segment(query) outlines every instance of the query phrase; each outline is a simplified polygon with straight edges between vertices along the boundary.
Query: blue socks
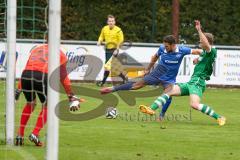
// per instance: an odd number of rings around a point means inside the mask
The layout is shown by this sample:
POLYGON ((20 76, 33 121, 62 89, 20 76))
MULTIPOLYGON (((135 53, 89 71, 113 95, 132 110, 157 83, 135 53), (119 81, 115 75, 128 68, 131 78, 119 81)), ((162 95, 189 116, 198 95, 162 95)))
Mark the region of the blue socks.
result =
POLYGON ((172 97, 168 99, 166 103, 162 106, 162 109, 159 116, 163 118, 167 110, 171 103, 172 99, 172 97))
POLYGON ((121 85, 115 86, 114 85, 112 92, 118 91, 121 90, 131 90, 134 83, 135 82, 129 82, 121 85))

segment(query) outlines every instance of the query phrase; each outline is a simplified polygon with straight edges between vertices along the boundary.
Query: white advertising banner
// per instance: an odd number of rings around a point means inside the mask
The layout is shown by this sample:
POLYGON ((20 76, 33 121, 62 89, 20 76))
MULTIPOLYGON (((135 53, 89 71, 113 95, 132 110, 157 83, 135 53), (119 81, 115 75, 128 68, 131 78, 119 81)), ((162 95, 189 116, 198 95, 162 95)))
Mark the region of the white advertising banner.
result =
MULTIPOLYGON (((68 58, 70 63, 74 62, 79 65, 70 73, 70 80, 99 80, 102 78, 105 59, 105 52, 103 46, 89 45, 63 44, 62 46, 68 58), (97 71, 97 74, 94 75, 89 79, 84 78, 93 71, 97 71), (100 60, 101 64, 97 64, 100 60)), ((216 85, 240 85, 240 50, 222 50, 218 49, 218 55, 216 61, 214 65, 214 71, 209 81, 207 81, 207 84, 216 85)), ((157 47, 152 47, 142 46, 140 47, 130 47, 125 50, 120 50, 120 56, 125 57, 125 61, 127 61, 128 70, 142 70, 146 64, 150 61, 152 55, 156 53, 158 49, 157 47)), ((16 77, 20 78, 22 72, 28 59, 29 53, 32 47, 37 44, 31 43, 17 43, 16 48, 17 52, 16 73, 16 77)), ((177 78, 177 82, 187 82, 190 78, 192 74, 194 69, 193 60, 196 56, 189 55, 185 57, 182 62, 177 78)), ((5 45, 4 43, 0 43, 0 78, 5 78, 6 64, 5 45)))

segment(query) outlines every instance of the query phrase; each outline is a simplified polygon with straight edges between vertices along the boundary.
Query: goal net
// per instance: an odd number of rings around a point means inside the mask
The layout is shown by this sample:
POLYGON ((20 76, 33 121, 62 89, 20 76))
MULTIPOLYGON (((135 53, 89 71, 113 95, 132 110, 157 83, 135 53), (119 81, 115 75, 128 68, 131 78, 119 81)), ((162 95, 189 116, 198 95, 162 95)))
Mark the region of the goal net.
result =
MULTIPOLYGON (((48 21, 49 17, 53 20, 55 15, 55 25, 58 17, 60 18, 58 14, 56 14, 56 8, 52 8, 52 15, 48 15, 49 4, 56 5, 62 1, 34 0, 29 1, 21 0, 2 0, 0 3, 0 80, 0 102, 1 106, 0 113, 0 154, 6 159, 15 159, 15 156, 19 156, 25 158, 27 157, 31 159, 43 159, 47 154, 47 159, 51 158, 56 159, 56 154, 54 155, 45 153, 46 149, 42 149, 41 154, 37 157, 29 151, 18 148, 15 153, 16 148, 12 147, 16 137, 19 133, 19 129, 21 125, 20 121, 22 121, 21 117, 26 101, 23 94, 20 94, 19 100, 15 101, 14 96, 9 98, 9 86, 14 85, 15 87, 11 88, 11 92, 15 92, 14 88, 20 90, 21 88, 20 79, 31 50, 36 45, 46 44, 46 36, 48 29, 48 21), (16 9, 16 31, 8 29, 10 19, 13 18, 11 13, 9 13, 9 7, 14 13, 14 9, 16 9), (8 40, 11 36, 10 32, 16 34, 16 43, 12 47, 16 47, 16 53, 10 53, 8 40), (14 68, 15 72, 11 78, 7 72, 13 67, 9 67, 9 63, 15 64, 14 68), (14 59, 9 61, 8 57, 12 54, 16 55, 16 62, 14 59), (9 103, 14 105, 14 108, 7 106, 9 103), (12 79, 13 85, 8 83, 12 81, 7 80, 12 79), (13 120, 12 125, 8 123, 12 120, 13 120), (15 8, 13 7, 15 2, 15 8), (10 128, 13 124, 13 128, 10 128)), ((37 97, 36 105, 25 128, 24 137, 24 145, 29 146, 34 145, 28 139, 28 137, 36 127, 36 123, 42 109, 42 105, 37 97)), ((41 131, 41 141, 45 144, 47 144, 46 132, 48 127, 44 127, 41 131)), ((60 42, 60 38, 56 44, 51 40, 50 52, 54 51, 60 42)), ((51 39, 53 36, 56 28, 49 29, 51 39)), ((55 117, 53 117, 54 124, 50 124, 54 127, 58 125, 55 117)), ((58 98, 50 104, 57 103, 58 98)), ((56 96, 59 93, 52 93, 56 96)), ((53 143, 57 140, 53 138, 55 140, 49 144, 53 143)), ((52 63, 50 57, 50 65, 52 63)))

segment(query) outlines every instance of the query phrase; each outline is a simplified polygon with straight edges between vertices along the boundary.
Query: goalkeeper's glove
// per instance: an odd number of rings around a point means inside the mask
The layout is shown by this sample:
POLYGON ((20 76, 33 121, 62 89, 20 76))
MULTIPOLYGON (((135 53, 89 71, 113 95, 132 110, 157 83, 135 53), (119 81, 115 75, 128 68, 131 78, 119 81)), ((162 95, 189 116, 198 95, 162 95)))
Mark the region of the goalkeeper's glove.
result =
POLYGON ((72 111, 77 111, 80 107, 80 99, 76 96, 74 94, 70 94, 69 96, 68 94, 69 102, 69 110, 72 111))
POLYGON ((15 89, 15 100, 18 101, 21 93, 22 91, 23 90, 15 89))

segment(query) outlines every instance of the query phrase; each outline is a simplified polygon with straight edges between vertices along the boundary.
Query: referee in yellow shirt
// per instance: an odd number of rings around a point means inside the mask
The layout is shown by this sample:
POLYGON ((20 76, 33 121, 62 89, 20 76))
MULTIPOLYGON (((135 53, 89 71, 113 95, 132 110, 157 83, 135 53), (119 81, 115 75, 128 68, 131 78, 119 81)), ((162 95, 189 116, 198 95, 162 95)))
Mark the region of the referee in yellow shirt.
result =
MULTIPOLYGON (((107 20, 107 25, 102 28, 100 35, 98 39, 97 45, 101 45, 103 41, 104 43, 105 41, 105 64, 109 61, 112 56, 112 55, 117 56, 118 54, 120 45, 122 44, 124 40, 124 36, 122 31, 121 28, 115 25, 116 24, 115 17, 112 15, 108 15, 107 20)), ((103 80, 97 83, 98 86, 103 86, 105 83, 110 73, 110 70, 108 70, 105 68, 103 80)), ((120 72, 119 76, 123 79, 123 82, 125 82, 126 78, 124 74, 120 72)))

